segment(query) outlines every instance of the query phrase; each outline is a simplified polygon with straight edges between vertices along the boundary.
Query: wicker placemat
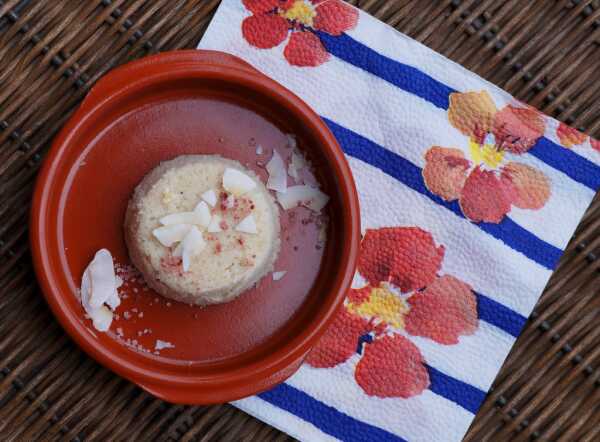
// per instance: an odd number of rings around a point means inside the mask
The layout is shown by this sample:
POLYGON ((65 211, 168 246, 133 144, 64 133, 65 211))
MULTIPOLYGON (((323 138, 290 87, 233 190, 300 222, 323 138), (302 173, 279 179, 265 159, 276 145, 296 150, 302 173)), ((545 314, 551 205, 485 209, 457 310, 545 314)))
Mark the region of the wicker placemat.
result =
MULTIPOLYGON (((0 0, 0 440, 288 440, 286 436, 227 405, 211 407, 172 406, 154 398, 96 364, 73 345, 50 314, 36 284, 29 256, 27 218, 35 174, 53 136, 97 79, 110 68, 146 54, 170 49, 195 47, 220 1, 210 0, 0 0)), ((548 113, 599 137, 600 133, 600 1, 596 0, 353 0, 355 4, 548 113)), ((600 258, 600 198, 596 198, 560 265, 471 428, 467 440, 547 439, 599 441, 600 435, 600 258)))

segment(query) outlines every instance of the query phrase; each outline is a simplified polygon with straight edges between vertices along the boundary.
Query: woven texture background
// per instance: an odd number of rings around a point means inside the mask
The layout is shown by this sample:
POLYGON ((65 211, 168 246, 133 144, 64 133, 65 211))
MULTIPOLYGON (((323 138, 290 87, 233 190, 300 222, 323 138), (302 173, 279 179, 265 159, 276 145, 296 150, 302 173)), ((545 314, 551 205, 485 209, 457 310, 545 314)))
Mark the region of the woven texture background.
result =
MULTIPOLYGON (((0 440, 199 440, 289 440, 287 436, 226 405, 210 407, 173 406, 156 399, 99 366, 73 345, 49 312, 35 281, 29 254, 27 219, 35 175, 53 137, 96 80, 112 67, 153 52, 196 46, 218 4, 219 0, 0 0, 0 440)), ((600 138, 600 0, 355 0, 350 2, 479 74, 541 110, 600 138)), ((524 331, 510 355, 469 432, 466 440, 600 440, 600 258, 600 198, 596 198, 524 331)))

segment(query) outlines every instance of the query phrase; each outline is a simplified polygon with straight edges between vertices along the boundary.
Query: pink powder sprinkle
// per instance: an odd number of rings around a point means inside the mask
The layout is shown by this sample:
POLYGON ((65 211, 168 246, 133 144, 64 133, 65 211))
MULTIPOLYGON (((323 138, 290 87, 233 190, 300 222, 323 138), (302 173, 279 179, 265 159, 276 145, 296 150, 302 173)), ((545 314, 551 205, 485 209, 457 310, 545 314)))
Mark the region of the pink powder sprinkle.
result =
POLYGON ((117 274, 122 280, 126 282, 129 281, 134 280, 139 277, 139 272, 133 266, 127 265, 120 265, 116 267, 117 273, 117 274))

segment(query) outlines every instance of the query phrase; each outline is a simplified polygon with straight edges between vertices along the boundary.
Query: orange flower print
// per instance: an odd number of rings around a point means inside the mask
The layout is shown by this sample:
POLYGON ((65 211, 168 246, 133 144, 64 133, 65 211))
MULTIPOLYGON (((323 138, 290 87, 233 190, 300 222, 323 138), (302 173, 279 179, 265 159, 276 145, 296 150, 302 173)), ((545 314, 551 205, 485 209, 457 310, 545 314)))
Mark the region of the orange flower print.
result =
POLYGON ((329 59, 329 54, 318 37, 317 32, 323 32, 336 36, 355 27, 358 20, 358 11, 341 0, 243 0, 243 4, 253 15, 245 19, 242 24, 242 33, 247 42, 253 46, 263 49, 273 48, 281 44, 290 36, 284 51, 285 58, 292 65, 304 67, 313 67, 321 65, 329 59))
POLYGON ((551 194, 550 182, 543 172, 531 166, 510 160, 511 156, 521 155, 530 150, 544 133, 545 127, 543 117, 533 108, 508 105, 498 111, 488 92, 451 93, 448 115, 449 122, 464 135, 468 137, 468 156, 461 149, 435 146, 431 147, 424 155, 426 164, 423 170, 423 177, 428 190, 447 201, 458 200, 462 211, 467 218, 474 222, 500 223, 513 206, 524 209, 537 210, 545 205, 551 194))
POLYGON ((591 147, 596 151, 600 153, 600 141, 588 136, 574 128, 560 122, 559 126, 556 132, 557 136, 564 147, 569 149, 573 147, 582 145, 589 139, 591 147))
POLYGON ((557 135, 562 145, 567 148, 582 144, 587 140, 587 135, 561 122, 557 130, 557 135))
POLYGON ((460 336, 473 334, 478 328, 477 302, 470 286, 452 275, 439 275, 445 249, 436 245, 431 234, 419 228, 394 227, 367 230, 361 244, 358 272, 368 282, 365 287, 351 290, 333 323, 305 361, 314 368, 331 368, 347 361, 358 352, 360 357, 354 371, 355 380, 367 395, 385 398, 393 397, 408 398, 420 394, 431 384, 426 362, 418 347, 410 340, 409 336, 424 337, 442 345, 457 345, 460 336))

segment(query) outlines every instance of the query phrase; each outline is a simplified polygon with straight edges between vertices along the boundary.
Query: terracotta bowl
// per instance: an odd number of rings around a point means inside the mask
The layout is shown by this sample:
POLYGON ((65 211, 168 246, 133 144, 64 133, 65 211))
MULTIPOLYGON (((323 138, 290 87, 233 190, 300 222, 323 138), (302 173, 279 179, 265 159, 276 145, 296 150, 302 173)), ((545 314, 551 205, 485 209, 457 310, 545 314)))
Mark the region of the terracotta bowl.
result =
POLYGON ((38 177, 31 218, 31 243, 36 273, 49 305, 65 329, 80 346, 97 361, 151 393, 170 402, 192 404, 218 403, 234 400, 272 388, 293 374, 330 322, 350 286, 355 267, 360 234, 358 200, 351 173, 340 147, 323 121, 295 95, 233 56, 209 51, 179 51, 152 56, 118 68, 99 81, 57 137, 38 177), (165 300, 134 279, 121 292, 124 301, 117 311, 119 315, 107 333, 98 333, 87 319, 76 295, 84 270, 98 249, 109 248, 119 266, 130 264, 123 237, 123 219, 128 199, 140 179, 160 162, 182 154, 197 153, 218 154, 241 161, 265 179, 256 145, 264 146, 267 161, 272 150, 284 151, 288 134, 293 134, 315 167, 317 179, 331 199, 327 208, 330 221, 326 245, 322 248, 313 246, 317 228, 309 222, 282 214, 282 241, 286 241, 275 268, 289 271, 279 282, 267 275, 255 288, 228 304, 199 308, 165 300), (176 347, 154 352, 156 339, 172 343, 176 347))

